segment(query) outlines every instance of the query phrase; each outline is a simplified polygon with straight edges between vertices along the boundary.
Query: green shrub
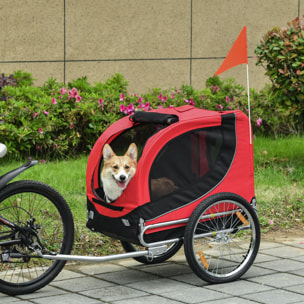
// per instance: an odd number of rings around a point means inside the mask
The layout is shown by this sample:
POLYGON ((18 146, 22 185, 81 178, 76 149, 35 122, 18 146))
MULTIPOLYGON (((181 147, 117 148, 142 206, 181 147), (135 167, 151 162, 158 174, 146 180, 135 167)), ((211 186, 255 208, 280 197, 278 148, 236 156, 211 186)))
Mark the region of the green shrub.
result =
POLYGON ((7 101, 9 97, 5 94, 4 89, 7 86, 15 86, 16 84, 16 80, 14 79, 14 75, 12 74, 8 76, 6 76, 3 72, 0 76, 0 100, 5 101, 7 101))
MULTIPOLYGON (((1 139, 8 147, 10 157, 16 159, 23 159, 29 157, 41 159, 59 159, 77 156, 84 153, 88 153, 98 138, 105 129, 120 118, 136 111, 147 111, 153 109, 186 105, 194 105, 200 108, 218 111, 240 110, 248 114, 247 96, 244 88, 232 79, 222 80, 218 77, 212 77, 207 80, 205 88, 198 90, 188 85, 183 85, 179 88, 174 88, 170 90, 155 88, 145 94, 127 93, 128 83, 121 74, 116 74, 103 83, 99 82, 91 86, 86 77, 79 78, 65 85, 52 78, 47 81, 40 87, 33 87, 31 74, 19 71, 13 74, 16 79, 16 84, 7 85, 2 88, 3 93, 8 99, 0 101, 0 125, 1 139)), ((260 92, 250 89, 252 127, 254 134, 261 134, 265 135, 285 133, 289 125, 289 116, 281 112, 281 107, 273 108, 269 101, 269 89, 266 88, 260 92)))
POLYGON ((277 110, 277 114, 273 116, 273 124, 278 119, 277 115, 282 116, 284 120, 287 124, 282 132, 289 133, 293 131, 302 132, 304 127, 303 121, 304 119, 304 18, 297 18, 288 23, 288 28, 282 28, 276 27, 269 31, 263 38, 261 42, 257 47, 255 51, 258 57, 257 64, 262 66, 266 69, 266 73, 270 78, 272 85, 270 91, 271 93, 268 100, 273 110, 277 110))
POLYGON ((12 97, 6 101, 0 102, 1 116, 0 127, 1 139, 8 147, 10 155, 14 158, 25 158, 29 156, 37 158, 58 158, 73 157, 79 154, 88 152, 92 147, 98 137, 108 125, 122 116, 119 110, 118 100, 120 91, 125 91, 126 81, 118 74, 109 79, 105 84, 98 84, 94 87, 87 87, 87 81, 85 77, 76 81, 80 88, 89 90, 81 91, 72 86, 73 82, 66 87, 52 79, 48 80, 42 87, 24 86, 5 86, 5 94, 12 97), (118 86, 121 81, 121 87, 118 86))

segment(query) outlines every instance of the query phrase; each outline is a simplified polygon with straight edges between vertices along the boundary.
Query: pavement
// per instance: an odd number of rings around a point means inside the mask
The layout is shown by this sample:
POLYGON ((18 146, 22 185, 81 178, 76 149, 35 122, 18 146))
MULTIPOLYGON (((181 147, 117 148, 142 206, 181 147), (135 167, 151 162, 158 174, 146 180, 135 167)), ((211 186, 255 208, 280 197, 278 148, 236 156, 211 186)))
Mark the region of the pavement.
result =
POLYGON ((204 303, 217 304, 278 303, 282 304, 289 303, 304 303, 304 235, 303 238, 279 241, 271 240, 272 241, 262 240, 259 253, 253 265, 242 278, 231 283, 211 285, 199 279, 191 270, 187 264, 183 249, 167 262, 156 265, 143 265, 132 259, 126 259, 96 264, 89 264, 67 265, 58 277, 46 287, 32 294, 13 297, 0 293, 0 303, 17 303, 24 304, 29 303, 54 304, 62 303, 66 304, 73 303, 89 304, 97 303, 134 304, 141 303, 150 304, 204 303))

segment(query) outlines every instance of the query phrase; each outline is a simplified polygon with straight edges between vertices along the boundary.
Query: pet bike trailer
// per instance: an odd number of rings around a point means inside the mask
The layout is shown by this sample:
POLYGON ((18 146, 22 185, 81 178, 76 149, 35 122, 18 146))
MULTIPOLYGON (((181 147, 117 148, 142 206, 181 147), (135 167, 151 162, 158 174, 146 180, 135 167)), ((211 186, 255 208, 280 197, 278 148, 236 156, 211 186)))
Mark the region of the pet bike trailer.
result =
POLYGON ((213 283, 232 281, 238 278, 247 271, 255 259, 260 244, 260 230, 257 214, 254 188, 253 149, 250 138, 248 117, 241 111, 218 112, 200 109, 190 106, 153 110, 149 112, 137 112, 133 115, 124 117, 113 124, 99 137, 89 156, 86 179, 87 189, 88 228, 119 240, 128 252, 138 251, 141 246, 151 250, 152 255, 134 258, 144 263, 154 263, 163 261, 174 255, 184 243, 187 261, 194 272, 203 279, 213 283), (118 199, 111 203, 105 202, 100 176, 103 163, 103 148, 106 143, 111 145, 115 153, 124 153, 131 142, 137 143, 139 152, 136 174, 118 199), (153 186, 159 183, 161 190, 153 186))

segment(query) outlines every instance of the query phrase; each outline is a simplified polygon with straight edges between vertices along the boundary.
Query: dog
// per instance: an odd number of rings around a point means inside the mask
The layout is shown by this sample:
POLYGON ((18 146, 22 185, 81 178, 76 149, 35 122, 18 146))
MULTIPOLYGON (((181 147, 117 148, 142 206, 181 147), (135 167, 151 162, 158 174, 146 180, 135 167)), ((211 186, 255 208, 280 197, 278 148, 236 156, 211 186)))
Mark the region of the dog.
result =
POLYGON ((105 144, 103 151, 103 156, 104 164, 101 173, 101 178, 105 195, 105 200, 107 203, 111 203, 121 196, 121 195, 126 188, 130 181, 136 173, 137 165, 137 156, 138 152, 137 147, 135 143, 131 143, 125 155, 121 156, 117 156, 112 149, 109 144, 105 144))

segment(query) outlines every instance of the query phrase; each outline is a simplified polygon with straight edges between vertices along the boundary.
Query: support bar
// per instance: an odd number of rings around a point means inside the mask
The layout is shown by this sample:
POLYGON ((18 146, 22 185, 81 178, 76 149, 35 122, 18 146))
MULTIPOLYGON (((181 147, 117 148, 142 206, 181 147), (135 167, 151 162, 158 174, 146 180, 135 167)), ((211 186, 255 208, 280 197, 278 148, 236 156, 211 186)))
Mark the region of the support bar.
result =
POLYGON ((92 256, 88 256, 68 255, 59 254, 53 255, 41 255, 41 259, 42 258, 50 260, 57 260, 76 261, 97 262, 103 262, 127 258, 131 258, 143 256, 147 256, 149 255, 149 251, 147 250, 143 250, 145 251, 138 251, 126 253, 99 257, 92 256))

